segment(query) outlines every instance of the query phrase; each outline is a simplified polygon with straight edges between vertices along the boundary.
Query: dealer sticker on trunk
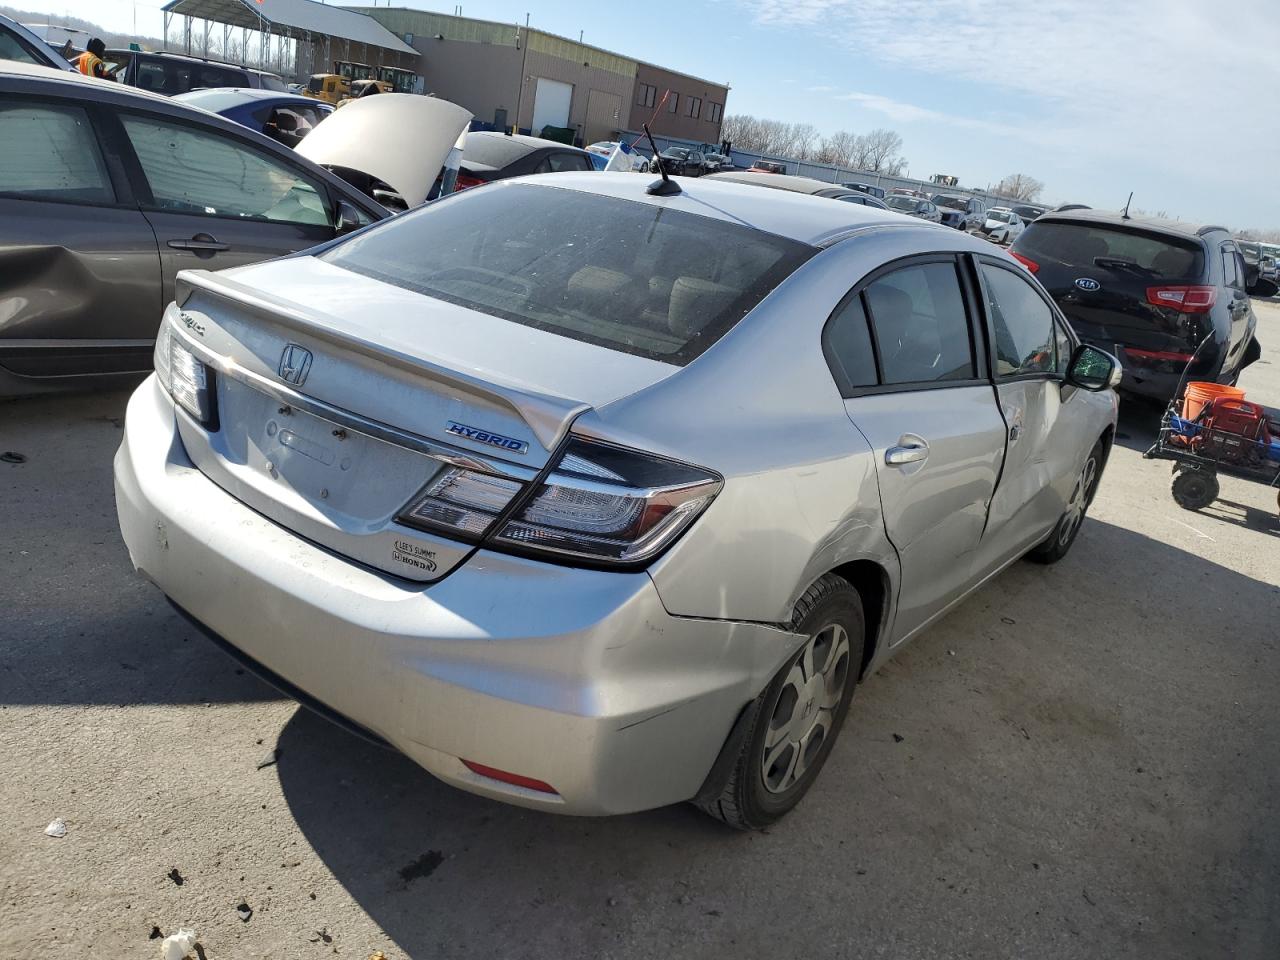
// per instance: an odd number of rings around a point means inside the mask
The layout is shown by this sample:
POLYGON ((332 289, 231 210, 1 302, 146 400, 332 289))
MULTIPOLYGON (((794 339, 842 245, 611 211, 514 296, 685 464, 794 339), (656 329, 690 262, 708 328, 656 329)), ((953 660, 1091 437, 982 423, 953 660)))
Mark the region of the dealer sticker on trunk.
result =
POLYGON ((433 573, 437 570, 436 555, 435 551, 430 550, 406 540, 396 539, 393 545, 392 557, 396 562, 410 566, 426 573, 433 573))

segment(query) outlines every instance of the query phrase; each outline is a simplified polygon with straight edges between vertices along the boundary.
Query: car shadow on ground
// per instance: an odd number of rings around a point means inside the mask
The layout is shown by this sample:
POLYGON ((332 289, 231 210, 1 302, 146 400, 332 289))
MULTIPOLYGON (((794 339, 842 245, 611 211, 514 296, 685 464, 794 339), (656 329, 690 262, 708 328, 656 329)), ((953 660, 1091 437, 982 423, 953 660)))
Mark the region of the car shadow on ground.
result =
POLYGON ((161 593, 135 573, 120 537, 113 496, 112 461, 120 441, 128 389, 92 394, 67 394, 0 402, 0 449, 21 455, 21 463, 0 462, 0 678, 0 705, 183 704, 280 699, 280 695, 221 654, 164 603, 161 593))
POLYGON ((1140 452, 1145 452, 1155 441, 1159 432, 1161 420, 1165 407, 1163 403, 1144 397, 1122 394, 1115 443, 1123 447, 1140 452))
POLYGON ((1001 916, 1018 931, 1019 942, 1057 943, 1059 916, 1075 937, 1115 936, 1148 917, 1141 953, 1174 956, 1191 941, 1222 955, 1253 956, 1251 945, 1278 941, 1280 928, 1267 906, 1280 896, 1280 877, 1269 867, 1280 854, 1280 825, 1266 813, 1280 754, 1267 722, 1247 722, 1274 701, 1265 677, 1280 669, 1274 623, 1280 589, 1132 531, 1090 518, 1071 557, 1053 569, 1018 563, 862 685, 844 734, 814 791, 790 817, 764 833, 736 834, 685 805, 613 819, 572 819, 528 811, 465 794, 433 779, 401 755, 365 743, 300 709, 279 735, 281 789, 306 840, 362 909, 410 956, 594 956, 719 955, 735 943, 758 956, 784 945, 786 956, 829 955, 829 931, 840 930, 851 955, 910 925, 910 915, 946 908, 962 876, 971 916, 1001 916), (777 876, 778 850, 797 843, 814 850, 813 877, 777 876), (1239 709, 1210 729, 1201 718, 1233 699, 1239 709), (1153 871, 1165 878, 1154 892, 1143 879, 1153 871), (1264 888, 1242 901, 1237 893, 1259 883, 1264 888), (1089 892, 1113 891, 1101 906, 1089 892))

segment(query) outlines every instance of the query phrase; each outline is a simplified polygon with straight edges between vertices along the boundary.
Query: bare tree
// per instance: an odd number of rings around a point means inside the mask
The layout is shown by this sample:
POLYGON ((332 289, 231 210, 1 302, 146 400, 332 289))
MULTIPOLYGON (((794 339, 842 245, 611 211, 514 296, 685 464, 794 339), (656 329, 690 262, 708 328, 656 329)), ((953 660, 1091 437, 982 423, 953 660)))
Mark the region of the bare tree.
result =
POLYGON ((907 162, 897 154, 902 146, 902 137, 895 132, 887 129, 879 128, 861 136, 859 168, 891 175, 898 175, 907 162))
POLYGON ((892 175, 900 175, 907 162, 899 154, 903 140, 896 132, 885 129, 872 130, 864 135, 842 130, 823 138, 815 126, 805 123, 791 123, 741 114, 725 116, 721 135, 743 151, 801 160, 808 160, 892 175))
POLYGON ((1044 189, 1044 184, 1040 181, 1031 176, 1019 173, 1014 173, 1003 178, 995 188, 995 194, 1021 201, 1034 201, 1044 189))

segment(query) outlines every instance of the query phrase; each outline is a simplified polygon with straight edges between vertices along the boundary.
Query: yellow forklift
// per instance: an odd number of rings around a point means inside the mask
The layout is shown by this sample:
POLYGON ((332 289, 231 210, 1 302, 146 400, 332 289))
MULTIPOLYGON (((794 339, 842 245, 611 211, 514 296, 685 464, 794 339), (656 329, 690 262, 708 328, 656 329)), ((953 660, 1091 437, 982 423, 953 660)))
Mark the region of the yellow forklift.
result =
POLYGON ((383 92, 414 93, 417 81, 417 75, 413 71, 401 68, 385 66, 378 66, 377 71, 377 78, 383 88, 383 92))
POLYGON ((395 89, 393 83, 373 77, 374 69, 367 64, 351 61, 338 60, 334 62, 334 72, 326 74, 315 74, 311 76, 304 91, 305 95, 337 105, 362 93, 369 84, 376 84, 381 92, 391 92, 395 89))

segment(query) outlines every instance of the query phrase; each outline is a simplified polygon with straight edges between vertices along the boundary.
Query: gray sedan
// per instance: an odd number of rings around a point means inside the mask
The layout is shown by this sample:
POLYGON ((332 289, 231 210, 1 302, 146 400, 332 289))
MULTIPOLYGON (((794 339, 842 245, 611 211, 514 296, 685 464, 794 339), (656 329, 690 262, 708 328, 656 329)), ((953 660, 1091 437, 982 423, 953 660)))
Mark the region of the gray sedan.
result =
POLYGON ((762 828, 796 805, 829 759, 859 681, 998 571, 1023 556, 1052 564, 1076 541, 1115 436, 1115 359, 1078 341, 1045 291, 1002 251, 964 234, 866 207, 724 182, 688 181, 676 195, 659 195, 633 174, 564 174, 502 182, 455 195, 304 255, 224 272, 184 271, 156 348, 156 372, 133 395, 115 468, 119 521, 133 563, 200 627, 305 703, 399 749, 441 779, 478 794, 555 813, 616 814, 688 800, 737 828, 762 828))
POLYGON ((33 393, 148 370, 158 321, 165 304, 173 299, 175 274, 186 267, 229 267, 290 253, 389 215, 384 208, 316 164, 238 124, 160 96, 72 73, 0 60, 0 397, 33 393))

